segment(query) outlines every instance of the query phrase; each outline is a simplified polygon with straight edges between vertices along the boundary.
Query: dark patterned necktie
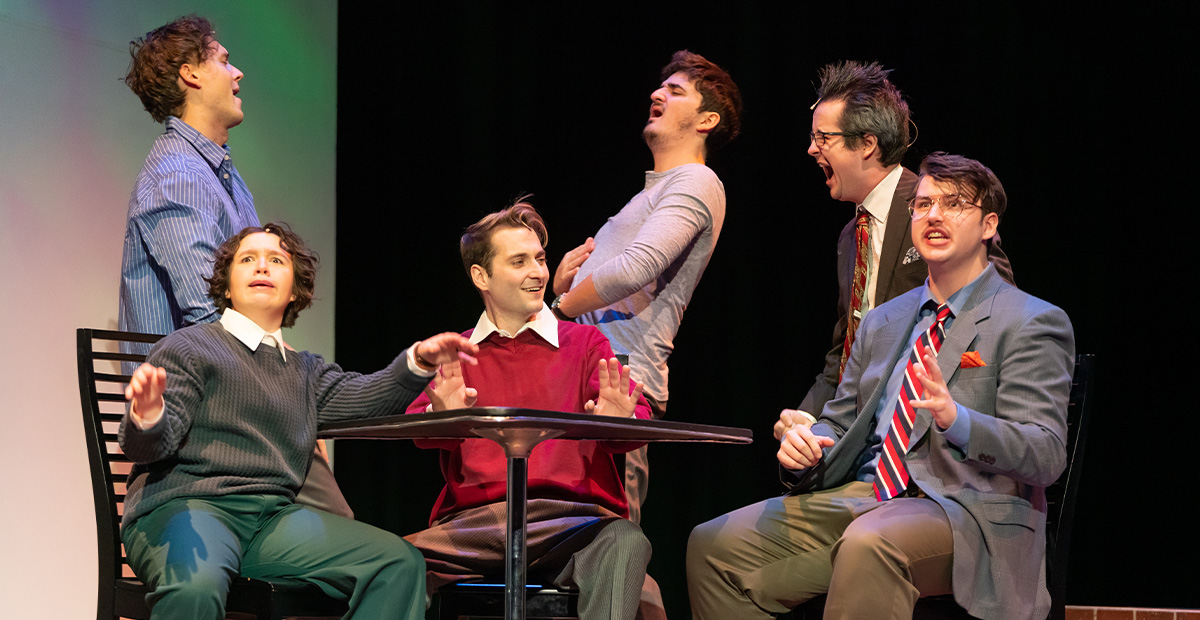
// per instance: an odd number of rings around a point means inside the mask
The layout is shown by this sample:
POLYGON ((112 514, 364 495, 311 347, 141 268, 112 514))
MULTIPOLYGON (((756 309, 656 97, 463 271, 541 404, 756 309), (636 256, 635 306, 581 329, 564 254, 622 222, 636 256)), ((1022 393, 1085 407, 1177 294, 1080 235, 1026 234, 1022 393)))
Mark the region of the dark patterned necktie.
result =
POLYGON ((839 383, 843 374, 860 320, 859 312, 866 295, 867 276, 870 244, 869 239, 869 225, 870 215, 864 210, 860 210, 855 227, 856 256, 852 283, 851 302, 847 319, 847 331, 839 367, 839 383))
POLYGON ((904 459, 909 447, 909 442, 915 419, 915 410, 909 401, 921 398, 924 390, 915 373, 915 366, 923 364, 920 357, 923 346, 928 348, 936 358, 945 335, 944 321, 951 315, 948 304, 943 304, 937 308, 936 320, 914 343, 904 373, 904 377, 891 421, 875 471, 874 492, 880 502, 899 496, 909 484, 909 475, 904 459))

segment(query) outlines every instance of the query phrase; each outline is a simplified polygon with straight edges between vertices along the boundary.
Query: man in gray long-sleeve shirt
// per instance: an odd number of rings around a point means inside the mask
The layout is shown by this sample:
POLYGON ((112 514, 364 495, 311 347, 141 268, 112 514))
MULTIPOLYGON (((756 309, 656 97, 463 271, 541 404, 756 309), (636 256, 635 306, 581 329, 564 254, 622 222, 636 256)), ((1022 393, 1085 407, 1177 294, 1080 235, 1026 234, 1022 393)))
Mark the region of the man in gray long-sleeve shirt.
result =
MULTIPOLYGON (((646 173, 645 188, 584 244, 567 253, 555 272, 554 289, 559 296, 550 306, 560 319, 595 325, 608 337, 617 356, 627 356, 657 418, 664 417, 667 399, 667 361, 686 306, 708 263, 718 239, 725 214, 725 189, 715 173, 704 164, 708 156, 736 137, 740 129, 741 101, 737 86, 723 69, 698 55, 682 49, 662 71, 662 85, 651 94, 651 105, 643 136, 654 157, 654 169, 646 173)), ((638 522, 647 487, 645 448, 627 455, 626 488, 632 521, 638 522)))
MULTIPOLYGON (((555 273, 554 290, 558 295, 550 307, 560 319, 595 325, 608 338, 616 354, 633 367, 656 418, 664 417, 667 400, 667 361, 684 312, 716 246, 725 214, 725 193, 721 181, 705 164, 707 157, 736 137, 740 131, 741 99, 739 91, 727 72, 699 55, 681 49, 663 69, 661 86, 651 94, 651 105, 643 136, 654 157, 654 169, 646 173, 645 187, 594 236, 566 254, 555 273)), ((625 486, 631 521, 639 523, 648 483, 647 448, 626 453, 625 486)), ((649 579, 643 598, 661 609, 656 583, 649 579)))

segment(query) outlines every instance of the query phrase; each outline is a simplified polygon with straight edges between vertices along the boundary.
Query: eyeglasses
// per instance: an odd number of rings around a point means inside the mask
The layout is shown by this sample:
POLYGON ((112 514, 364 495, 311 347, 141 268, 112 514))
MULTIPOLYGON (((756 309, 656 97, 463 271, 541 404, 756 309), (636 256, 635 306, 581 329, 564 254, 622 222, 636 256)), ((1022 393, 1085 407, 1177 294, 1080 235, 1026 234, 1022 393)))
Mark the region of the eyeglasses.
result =
POLYGON ((856 137, 866 135, 862 133, 833 132, 811 131, 809 132, 810 140, 819 147, 824 147, 829 136, 856 137))
POLYGON ((928 216, 930 210, 935 204, 939 205, 942 212, 947 218, 956 218, 968 207, 982 208, 982 206, 968 202, 957 194, 945 194, 938 196, 918 196, 909 201, 908 209, 910 216, 913 220, 919 220, 928 216))

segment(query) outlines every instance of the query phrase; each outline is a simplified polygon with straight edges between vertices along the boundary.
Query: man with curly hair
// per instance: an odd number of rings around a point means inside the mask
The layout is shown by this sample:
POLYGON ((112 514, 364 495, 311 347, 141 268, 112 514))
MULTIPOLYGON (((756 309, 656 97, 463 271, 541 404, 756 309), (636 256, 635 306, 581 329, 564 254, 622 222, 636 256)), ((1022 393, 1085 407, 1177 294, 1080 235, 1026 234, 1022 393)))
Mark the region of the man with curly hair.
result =
MULTIPOLYGON (((239 90, 243 73, 230 63, 230 52, 217 40, 213 25, 203 17, 188 15, 154 30, 131 44, 132 62, 125 80, 155 121, 165 123, 165 131, 154 143, 132 190, 125 233, 119 300, 118 327, 122 330, 166 335, 181 327, 219 320, 218 308, 206 294, 204 277, 210 273, 214 250, 224 241, 242 229, 260 224, 251 193, 234 165, 227 142, 229 130, 243 121, 239 90)), ((338 487, 324 455, 323 445, 319 444, 299 501, 352 519, 353 514, 338 487)), ((131 351, 144 353, 147 348, 132 344, 131 351)))
POLYGON ((248 227, 217 248, 213 276, 208 278, 211 301, 223 311, 218 321, 181 328, 159 341, 133 375, 126 393, 131 405, 118 430, 120 446, 135 465, 130 474, 122 524, 122 541, 133 570, 152 590, 146 597, 154 618, 221 619, 232 577, 276 578, 316 583, 327 595, 348 601, 347 618, 423 618, 424 563, 418 550, 398 537, 375 527, 294 502, 313 452, 318 422, 400 413, 421 391, 439 363, 475 363, 476 346, 457 334, 443 333, 413 344, 385 369, 369 375, 347 372, 312 353, 288 349, 281 334, 312 301, 317 258, 288 227, 272 223, 263 228, 248 227))

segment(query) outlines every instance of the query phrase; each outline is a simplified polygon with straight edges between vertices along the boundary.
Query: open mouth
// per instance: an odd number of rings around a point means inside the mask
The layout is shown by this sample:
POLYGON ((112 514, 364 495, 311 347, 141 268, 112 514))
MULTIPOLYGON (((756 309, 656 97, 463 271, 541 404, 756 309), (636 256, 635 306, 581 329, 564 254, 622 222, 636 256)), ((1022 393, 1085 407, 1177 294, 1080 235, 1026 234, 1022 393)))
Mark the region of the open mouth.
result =
POLYGON ((833 173, 832 167, 825 163, 819 161, 817 162, 827 181, 833 177, 833 173))
POLYGON ((521 291, 533 293, 542 292, 544 285, 538 285, 534 286, 522 287, 521 291))
POLYGON ((661 117, 663 114, 663 108, 658 104, 653 104, 650 109, 650 119, 655 119, 661 117))

